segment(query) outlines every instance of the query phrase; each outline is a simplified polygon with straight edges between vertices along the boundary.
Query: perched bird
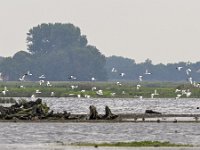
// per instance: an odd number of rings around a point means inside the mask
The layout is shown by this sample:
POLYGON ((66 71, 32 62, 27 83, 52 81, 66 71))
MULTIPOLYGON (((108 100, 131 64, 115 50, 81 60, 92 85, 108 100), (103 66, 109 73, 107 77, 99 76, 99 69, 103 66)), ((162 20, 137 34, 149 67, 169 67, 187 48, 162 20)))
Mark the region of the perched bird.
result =
POLYGON ((159 95, 159 94, 155 88, 154 93, 155 96, 159 95))
POLYGON ((53 97, 55 94, 54 92, 50 92, 52 93, 49 95, 53 97))
POLYGON ((96 94, 102 96, 103 95, 103 91, 102 90, 98 90, 97 92, 96 90, 96 94))
POLYGON ((42 84, 42 83, 46 82, 44 80, 40 80, 39 83, 41 86, 42 84))
POLYGON ((109 94, 112 96, 115 96, 117 94, 113 92, 109 94))
POLYGON ((180 92, 182 91, 180 89, 176 89, 175 92, 175 93, 180 92))
POLYGON ((71 89, 74 90, 72 89, 77 89, 78 87, 78 85, 71 85, 71 89))
POLYGON ((115 83, 119 86, 123 85, 119 82, 117 82, 115 83))
POLYGON ((139 90, 141 86, 140 84, 137 84, 136 87, 137 90, 139 90))
POLYGON ((50 82, 51 81, 47 81, 46 85, 49 87, 51 87, 52 86, 50 82))
POLYGON ((192 77, 189 77, 188 80, 190 83, 191 84, 193 84, 192 77))
POLYGON ((97 89, 96 87, 92 87, 91 91, 92 90, 93 91, 97 89))
POLYGON ((177 94, 176 99, 179 99, 181 96, 181 94, 177 94))
POLYGON ((37 89, 35 93, 37 94, 41 94, 42 92, 37 89))

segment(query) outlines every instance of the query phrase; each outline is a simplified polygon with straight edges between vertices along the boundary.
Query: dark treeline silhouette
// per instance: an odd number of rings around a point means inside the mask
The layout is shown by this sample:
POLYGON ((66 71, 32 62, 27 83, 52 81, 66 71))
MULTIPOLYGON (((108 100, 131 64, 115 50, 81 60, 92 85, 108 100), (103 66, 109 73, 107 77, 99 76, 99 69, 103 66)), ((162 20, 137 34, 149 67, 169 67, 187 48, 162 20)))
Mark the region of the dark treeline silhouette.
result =
POLYGON ((87 39, 85 35, 81 35, 80 29, 72 24, 50 23, 48 24, 44 23, 29 30, 27 34, 27 50, 18 52, 12 57, 0 57, 0 72, 3 79, 11 81, 18 81, 28 70, 34 75, 30 76, 26 76, 26 80, 35 81, 39 80, 38 77, 44 74, 46 76, 46 80, 55 81, 70 81, 69 76, 75 76, 78 81, 90 81, 93 76, 98 81, 117 81, 121 80, 128 81, 138 81, 139 76, 143 76, 144 81, 186 81, 191 76, 196 81, 200 82, 200 62, 189 64, 185 62, 153 65, 151 59, 147 59, 144 63, 137 63, 132 59, 116 56, 106 57, 94 46, 88 45, 87 39), (186 69, 190 68, 191 72, 187 76, 186 69), (180 66, 184 67, 179 72, 176 68, 180 66), (147 75, 144 74, 146 70, 153 74, 147 75), (118 72, 111 72, 114 67, 118 72), (122 78, 119 73, 126 73, 122 78))

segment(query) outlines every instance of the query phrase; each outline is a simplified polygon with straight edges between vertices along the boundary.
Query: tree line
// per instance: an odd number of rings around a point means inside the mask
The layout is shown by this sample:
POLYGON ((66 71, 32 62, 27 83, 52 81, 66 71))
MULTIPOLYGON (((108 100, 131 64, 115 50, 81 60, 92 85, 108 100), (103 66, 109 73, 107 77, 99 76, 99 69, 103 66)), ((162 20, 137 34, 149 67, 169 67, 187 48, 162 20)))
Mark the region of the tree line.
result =
POLYGON ((116 81, 120 80, 129 81, 137 81, 139 76, 143 75, 145 80, 148 81, 185 81, 189 77, 185 73, 186 69, 191 68, 190 77, 191 75, 195 81, 200 81, 200 62, 189 64, 185 62, 153 65, 151 59, 148 59, 144 62, 140 63, 136 63, 134 59, 125 58, 120 56, 115 56, 107 57, 100 52, 95 46, 89 45, 86 36, 81 34, 80 28, 73 25, 74 24, 50 23, 44 23, 30 29, 27 34, 27 50, 18 52, 12 57, 0 57, 0 72, 3 79, 10 81, 16 81, 28 71, 29 71, 34 75, 26 77, 26 80, 37 81, 39 76, 44 75, 46 76, 46 80, 55 81, 66 81, 70 80, 69 76, 75 76, 77 81, 91 81, 92 78, 98 81, 116 81), (146 77, 144 74, 147 69, 152 74, 146 77), (183 70, 179 71, 176 68, 181 65, 183 70), (122 78, 119 73, 126 73, 122 78), (112 72, 113 67, 118 71, 112 72))

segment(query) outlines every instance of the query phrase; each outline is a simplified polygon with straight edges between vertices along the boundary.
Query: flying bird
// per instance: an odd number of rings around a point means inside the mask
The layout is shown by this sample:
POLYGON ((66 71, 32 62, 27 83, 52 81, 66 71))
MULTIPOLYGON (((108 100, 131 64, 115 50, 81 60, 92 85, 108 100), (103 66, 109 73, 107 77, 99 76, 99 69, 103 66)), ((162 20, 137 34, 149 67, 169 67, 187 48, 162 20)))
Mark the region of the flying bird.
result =
POLYGON ((117 72, 117 70, 113 67, 111 71, 112 72, 117 72))

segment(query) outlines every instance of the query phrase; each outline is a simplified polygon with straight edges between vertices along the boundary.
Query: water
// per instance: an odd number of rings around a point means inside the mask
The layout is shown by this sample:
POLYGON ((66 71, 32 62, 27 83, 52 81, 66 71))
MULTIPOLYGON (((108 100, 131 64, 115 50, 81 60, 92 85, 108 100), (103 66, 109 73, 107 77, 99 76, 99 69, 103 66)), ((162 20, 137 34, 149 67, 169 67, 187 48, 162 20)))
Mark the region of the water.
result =
POLYGON ((185 113, 186 114, 196 114, 200 113, 200 109, 197 109, 197 107, 200 107, 200 99, 165 99, 164 98, 160 99, 141 99, 143 100, 138 99, 124 98, 126 99, 118 98, 92 98, 88 99, 84 98, 43 98, 43 101, 47 103, 54 111, 60 111, 67 110, 68 112, 75 113, 88 113, 89 111, 89 106, 94 104, 97 108, 97 112, 104 113, 105 105, 109 106, 114 113, 144 113, 146 109, 150 109, 164 113, 170 114, 174 113, 181 114, 185 113))
POLYGON ((200 128, 199 123, 0 123, 0 144, 23 144, 46 143, 64 143, 66 144, 80 142, 90 142, 94 143, 103 142, 114 142, 125 141, 123 142, 132 141, 142 141, 146 140, 155 141, 169 141, 173 143, 191 144, 198 145, 200 140, 200 128))
MULTIPOLYGON (((200 137, 200 127, 199 123, 126 123, 6 123, 0 122, 0 147, 6 144, 10 146, 14 144, 20 144, 25 147, 30 144, 38 144, 64 143, 66 144, 78 142, 92 142, 96 143, 100 142, 139 141, 149 140, 152 141, 158 140, 159 141, 168 141, 173 143, 177 143, 199 145, 200 137)), ((140 99, 119 99, 117 98, 113 99, 103 98, 99 99, 97 98, 93 99, 71 98, 43 98, 43 101, 47 103, 48 106, 55 111, 60 111, 66 110, 72 113, 89 113, 89 105, 95 105, 99 113, 104 113, 104 109, 107 104, 110 107, 113 113, 144 113, 146 109, 152 109, 164 113, 175 113, 179 114, 183 113, 188 114, 195 114, 200 113, 199 109, 196 108, 200 106, 200 99, 148 99, 138 100, 140 99)))

